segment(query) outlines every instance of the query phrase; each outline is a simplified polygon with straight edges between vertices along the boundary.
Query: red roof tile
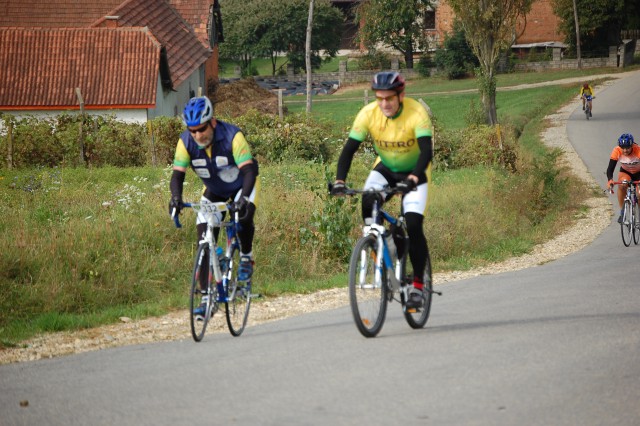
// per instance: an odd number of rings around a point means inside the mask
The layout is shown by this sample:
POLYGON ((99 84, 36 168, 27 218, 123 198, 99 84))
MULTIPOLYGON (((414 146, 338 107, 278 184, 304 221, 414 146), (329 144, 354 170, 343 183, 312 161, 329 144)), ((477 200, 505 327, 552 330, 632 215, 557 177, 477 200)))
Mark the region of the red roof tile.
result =
POLYGON ((0 5, 0 27, 14 26, 27 27, 51 27, 60 28, 87 27, 111 10, 121 4, 122 0, 35 0, 1 0, 0 5))
POLYGON ((196 35, 205 47, 210 47, 207 25, 210 15, 210 10, 213 0, 169 0, 170 3, 177 11, 193 28, 196 35))
POLYGON ((59 29, 45 28, 6 28, 0 28, 0 105, 0 109, 56 109, 79 106, 75 88, 79 87, 83 96, 86 108, 140 108, 155 106, 157 89, 161 46, 152 34, 145 28, 124 28, 114 29, 92 28, 59 29))
MULTIPOLYGON (((199 41, 192 28, 168 2, 163 0, 128 0, 107 14, 111 16, 119 16, 118 25, 124 27, 148 27, 161 44, 166 48, 169 68, 174 88, 184 81, 201 65, 210 57, 212 52, 199 41)), ((107 26, 107 20, 103 17, 94 23, 93 26, 107 26)))

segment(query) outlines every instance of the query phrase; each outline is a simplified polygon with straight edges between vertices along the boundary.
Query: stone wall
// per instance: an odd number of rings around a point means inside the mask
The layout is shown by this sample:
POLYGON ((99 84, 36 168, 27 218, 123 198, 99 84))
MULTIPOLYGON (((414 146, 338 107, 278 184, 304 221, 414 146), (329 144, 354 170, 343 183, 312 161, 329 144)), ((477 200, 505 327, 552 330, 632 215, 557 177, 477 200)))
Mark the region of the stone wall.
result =
MULTIPOLYGON (((566 69, 578 69, 578 63, 577 59, 562 59, 561 48, 553 48, 553 59, 549 61, 529 62, 516 64, 514 67, 515 71, 540 71, 566 69)), ((626 43, 620 49, 620 53, 617 46, 611 46, 609 49, 609 56, 597 58, 583 58, 581 61, 582 68, 619 67, 623 67, 629 65, 633 60, 633 55, 623 54, 625 55, 618 55, 626 50, 626 43)), ((635 51, 635 40, 633 40, 633 47, 635 51)))

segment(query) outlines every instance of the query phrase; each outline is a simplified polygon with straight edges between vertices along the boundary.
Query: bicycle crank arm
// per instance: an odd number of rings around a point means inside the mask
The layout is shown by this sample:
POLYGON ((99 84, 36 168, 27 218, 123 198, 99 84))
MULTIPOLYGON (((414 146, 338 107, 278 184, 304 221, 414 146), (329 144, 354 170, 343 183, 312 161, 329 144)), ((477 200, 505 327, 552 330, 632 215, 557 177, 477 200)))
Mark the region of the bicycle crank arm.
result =
POLYGON ((434 289, 427 289, 428 292, 432 294, 436 294, 440 296, 442 296, 442 292, 433 290, 434 289))

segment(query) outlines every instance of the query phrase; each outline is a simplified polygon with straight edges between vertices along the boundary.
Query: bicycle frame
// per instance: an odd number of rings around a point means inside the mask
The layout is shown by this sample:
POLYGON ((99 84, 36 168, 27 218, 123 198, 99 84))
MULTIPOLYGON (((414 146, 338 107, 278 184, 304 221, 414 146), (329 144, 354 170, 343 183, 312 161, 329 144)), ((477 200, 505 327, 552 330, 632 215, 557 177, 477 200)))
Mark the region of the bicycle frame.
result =
MULTIPOLYGON (((631 243, 632 236, 635 244, 640 243, 640 213, 638 210, 638 193, 637 193, 639 181, 621 180, 623 181, 613 182, 614 185, 625 185, 627 186, 622 208, 621 216, 619 220, 623 243, 627 248, 631 243)), ((613 189, 607 189, 606 191, 613 193, 613 189)))
MULTIPOLYGON (((229 262, 233 262, 231 255, 234 245, 239 246, 237 235, 238 219, 238 212, 231 212, 230 205, 223 202, 202 202, 200 203, 184 203, 185 207, 192 208, 199 214, 203 214, 207 220, 207 228, 202 238, 197 244, 208 244, 210 248, 210 253, 216 253, 217 243, 214 239, 214 228, 225 228, 227 242, 224 256, 229 262), (235 216, 231 221, 221 221, 222 214, 226 212, 230 212, 235 216)), ((217 256, 211 255, 208 260, 214 272, 218 295, 216 302, 222 303, 230 301, 234 295, 229 295, 227 291, 233 264, 229 264, 226 269, 227 274, 223 274, 220 262, 217 256)), ((181 227, 178 217, 174 215, 174 221, 177 228, 181 227)))
MULTIPOLYGON (((388 271, 394 272, 387 275, 390 280, 390 284, 389 289, 394 293, 402 289, 404 293, 404 300, 406 300, 408 290, 405 287, 401 261, 398 257, 392 258, 387 242, 384 237, 385 233, 390 232, 384 225, 384 220, 393 226, 403 226, 404 221, 404 217, 400 216, 397 218, 381 208, 376 200, 373 205, 372 212, 372 217, 367 219, 363 228, 362 236, 374 235, 377 242, 377 252, 383 255, 376 258, 376 266, 375 279, 376 283, 382 283, 383 262, 388 271)), ((349 190, 348 195, 365 194, 372 191, 364 190, 349 190)), ((392 195, 400 193, 392 189, 388 189, 385 194, 392 195)))

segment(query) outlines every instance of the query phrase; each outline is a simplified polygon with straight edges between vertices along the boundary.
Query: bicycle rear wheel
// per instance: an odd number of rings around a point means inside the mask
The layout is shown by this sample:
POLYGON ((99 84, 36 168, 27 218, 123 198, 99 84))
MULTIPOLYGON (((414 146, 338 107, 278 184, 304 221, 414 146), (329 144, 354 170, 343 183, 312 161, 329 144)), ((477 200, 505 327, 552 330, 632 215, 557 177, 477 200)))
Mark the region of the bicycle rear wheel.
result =
POLYGON ((387 282, 386 269, 383 265, 377 280, 376 276, 377 240, 373 234, 360 239, 356 244, 351 257, 349 268, 349 293, 351 310, 356 325, 361 334, 366 337, 375 337, 381 330, 385 320, 387 305, 387 282))
POLYGON ((234 246, 228 263, 229 271, 225 272, 228 277, 228 300, 225 304, 227 325, 231 334, 236 337, 241 335, 246 325, 250 309, 251 301, 251 281, 246 282, 238 281, 237 277, 240 260, 240 251, 238 247, 234 246))
POLYGON ((634 244, 638 245, 640 238, 640 208, 639 206, 636 202, 633 206, 632 225, 632 231, 634 244))
MULTIPOLYGON (((427 247, 426 256, 426 261, 425 270, 423 276, 423 281, 424 285, 423 290, 423 294, 424 304, 422 309, 411 312, 404 310, 404 315, 407 322, 413 329, 423 328, 426 324, 429 318, 432 299, 433 295, 432 276, 432 270, 430 257, 428 248, 427 247)), ((406 275, 410 284, 413 277, 413 272, 412 268, 408 268, 409 274, 406 275)), ((405 256, 404 262, 410 263, 407 258, 409 256, 405 256)))
POLYGON ((623 244, 628 247, 630 245, 632 236, 632 229, 633 225, 632 220, 632 208, 630 200, 625 200, 624 203, 622 219, 621 226, 621 232, 622 236, 623 244))
POLYGON ((210 264, 210 246, 207 244, 201 244, 198 248, 195 259, 192 276, 192 280, 190 298, 190 325, 193 338, 196 342, 200 342, 203 338, 209 321, 217 309, 216 295, 217 291, 212 286, 213 271, 210 264), (204 308, 204 312, 194 313, 202 304, 204 308), (201 289, 200 282, 206 282, 206 289, 201 289))

